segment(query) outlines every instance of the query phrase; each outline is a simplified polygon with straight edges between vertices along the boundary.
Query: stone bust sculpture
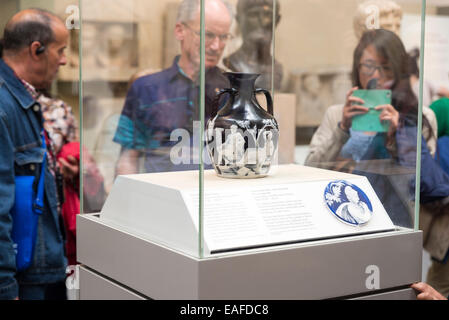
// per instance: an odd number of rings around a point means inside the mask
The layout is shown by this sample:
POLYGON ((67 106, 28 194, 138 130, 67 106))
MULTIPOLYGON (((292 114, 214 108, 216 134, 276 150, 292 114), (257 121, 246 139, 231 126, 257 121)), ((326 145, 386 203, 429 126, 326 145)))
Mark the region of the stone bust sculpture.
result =
MULTIPOLYGON (((98 34, 97 29, 95 25, 90 23, 83 23, 82 42, 83 46, 82 63, 85 69, 97 67, 98 41, 98 34)), ((70 44, 68 56, 68 65, 72 68, 78 68, 80 63, 79 50, 79 38, 80 34, 78 30, 73 29, 70 33, 70 44)))
POLYGON ((326 98, 326 92, 324 92, 320 77, 317 73, 310 72, 305 74, 301 76, 301 83, 300 87, 298 91, 299 94, 297 98, 300 106, 299 111, 297 115, 299 117, 309 125, 313 126, 321 123, 322 118, 325 112, 328 105, 326 98))
POLYGON ((128 48, 125 45, 126 31, 123 25, 119 24, 113 24, 104 29, 103 36, 105 40, 105 45, 104 52, 98 56, 99 65, 102 67, 117 68, 122 68, 129 67, 130 65, 128 48))
POLYGON ((68 52, 67 59, 68 57, 68 64, 70 68, 78 68, 79 66, 79 34, 78 30, 74 29, 73 29, 71 30, 70 31, 70 38, 68 52))
MULTIPOLYGON (((236 18, 242 37, 242 46, 234 53, 227 57, 223 61, 224 65, 232 71, 237 72, 260 73, 261 75, 256 83, 256 86, 270 90, 272 85, 271 79, 273 58, 272 53, 273 19, 273 0, 238 0, 236 18)), ((275 61, 274 72, 274 85, 275 89, 279 89, 282 82, 283 74, 283 69, 281 64, 275 61)), ((280 21, 281 17, 279 13, 280 8, 279 1, 276 1, 276 12, 275 25, 277 26, 280 21)))
POLYGON ((83 25, 82 36, 82 48, 83 52, 82 59, 83 68, 88 71, 88 70, 92 70, 98 67, 98 61, 97 61, 99 53, 98 44, 98 39, 99 35, 98 30, 96 25, 91 23, 86 23, 83 25))
POLYGON ((382 28, 393 32, 400 36, 401 23, 403 14, 401 7, 395 2, 391 0, 367 0, 359 5, 354 20, 354 29, 357 39, 360 39, 364 32, 370 29, 377 29, 382 28))

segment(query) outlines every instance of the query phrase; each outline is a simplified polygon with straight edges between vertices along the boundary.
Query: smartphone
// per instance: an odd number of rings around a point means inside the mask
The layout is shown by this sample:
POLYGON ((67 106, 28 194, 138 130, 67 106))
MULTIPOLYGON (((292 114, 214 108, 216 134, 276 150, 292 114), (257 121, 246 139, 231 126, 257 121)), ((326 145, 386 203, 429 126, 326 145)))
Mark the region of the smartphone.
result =
POLYGON ((360 98, 365 101, 364 106, 370 109, 366 114, 354 116, 352 120, 352 129, 356 131, 377 132, 388 132, 390 124, 390 121, 380 121, 379 117, 382 111, 373 109, 378 106, 387 104, 391 104, 391 100, 392 94, 391 90, 357 90, 353 92, 353 96, 360 98))

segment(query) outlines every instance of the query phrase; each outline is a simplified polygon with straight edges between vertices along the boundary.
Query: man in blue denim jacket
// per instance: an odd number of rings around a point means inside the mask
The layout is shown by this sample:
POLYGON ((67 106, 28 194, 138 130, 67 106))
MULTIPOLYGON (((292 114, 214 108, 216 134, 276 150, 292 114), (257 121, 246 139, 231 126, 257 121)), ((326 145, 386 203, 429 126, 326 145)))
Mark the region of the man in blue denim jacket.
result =
POLYGON ((36 9, 29 9, 18 13, 6 24, 3 45, 3 57, 0 61, 0 299, 37 299, 56 298, 52 293, 57 284, 63 284, 65 277, 66 260, 64 256, 63 241, 58 214, 58 199, 55 178, 46 165, 44 179, 45 183, 44 212, 39 218, 36 242, 33 261, 29 268, 21 272, 16 271, 15 253, 11 237, 12 221, 10 212, 14 204, 15 194, 15 176, 34 176, 38 179, 46 150, 42 146, 41 136, 43 121, 40 106, 35 100, 35 90, 49 87, 56 76, 59 67, 67 62, 64 53, 68 39, 68 33, 63 22, 51 13, 36 9))

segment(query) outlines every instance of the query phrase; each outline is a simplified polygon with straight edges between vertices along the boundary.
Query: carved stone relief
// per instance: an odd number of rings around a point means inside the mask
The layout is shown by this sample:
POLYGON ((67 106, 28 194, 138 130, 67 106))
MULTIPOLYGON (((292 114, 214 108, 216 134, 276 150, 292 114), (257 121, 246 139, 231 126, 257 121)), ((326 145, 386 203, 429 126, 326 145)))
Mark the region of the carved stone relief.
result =
POLYGON ((346 69, 330 68, 329 69, 299 70, 291 72, 290 75, 289 92, 294 92, 296 95, 297 106, 296 113, 296 127, 312 127, 320 125, 325 112, 330 105, 343 103, 347 92, 351 87, 350 70, 346 69))

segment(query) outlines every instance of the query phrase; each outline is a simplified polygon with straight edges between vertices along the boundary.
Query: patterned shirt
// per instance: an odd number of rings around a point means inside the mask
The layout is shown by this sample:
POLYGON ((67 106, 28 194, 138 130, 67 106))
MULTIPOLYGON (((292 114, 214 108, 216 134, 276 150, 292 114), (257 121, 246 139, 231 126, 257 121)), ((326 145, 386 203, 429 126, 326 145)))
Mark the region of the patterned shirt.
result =
POLYGON ((35 88, 30 84, 24 80, 20 78, 19 78, 22 83, 28 92, 34 100, 37 100, 37 98, 39 95, 39 94, 35 88))
POLYGON ((48 97, 42 93, 37 91, 33 86, 24 80, 20 79, 23 84, 34 100, 36 100, 41 106, 41 110, 44 121, 44 128, 48 135, 51 141, 52 151, 57 155, 65 143, 76 141, 77 139, 77 122, 72 112, 72 108, 63 101, 59 99, 55 99, 48 97))
POLYGON ((61 206, 64 201, 64 197, 62 189, 61 173, 61 169, 57 160, 57 156, 63 146, 68 143, 77 140, 77 124, 72 111, 71 107, 66 104, 62 100, 49 98, 42 93, 37 91, 33 86, 24 80, 19 78, 33 99, 40 104, 46 141, 48 169, 55 178, 58 190, 57 194, 58 202, 58 212, 61 212, 61 206))
POLYGON ((59 99, 50 98, 41 93, 36 100, 41 104, 44 121, 44 127, 50 138, 53 150, 56 156, 60 151, 62 146, 70 142, 77 141, 77 123, 72 111, 72 108, 63 101, 59 99))
POLYGON ((44 121, 44 128, 47 134, 47 147, 49 158, 49 168, 54 176, 59 167, 56 157, 63 145, 77 140, 77 123, 72 111, 71 107, 61 100, 50 98, 39 92, 33 86, 23 79, 20 79, 27 90, 34 100, 40 104, 42 114, 44 121))

